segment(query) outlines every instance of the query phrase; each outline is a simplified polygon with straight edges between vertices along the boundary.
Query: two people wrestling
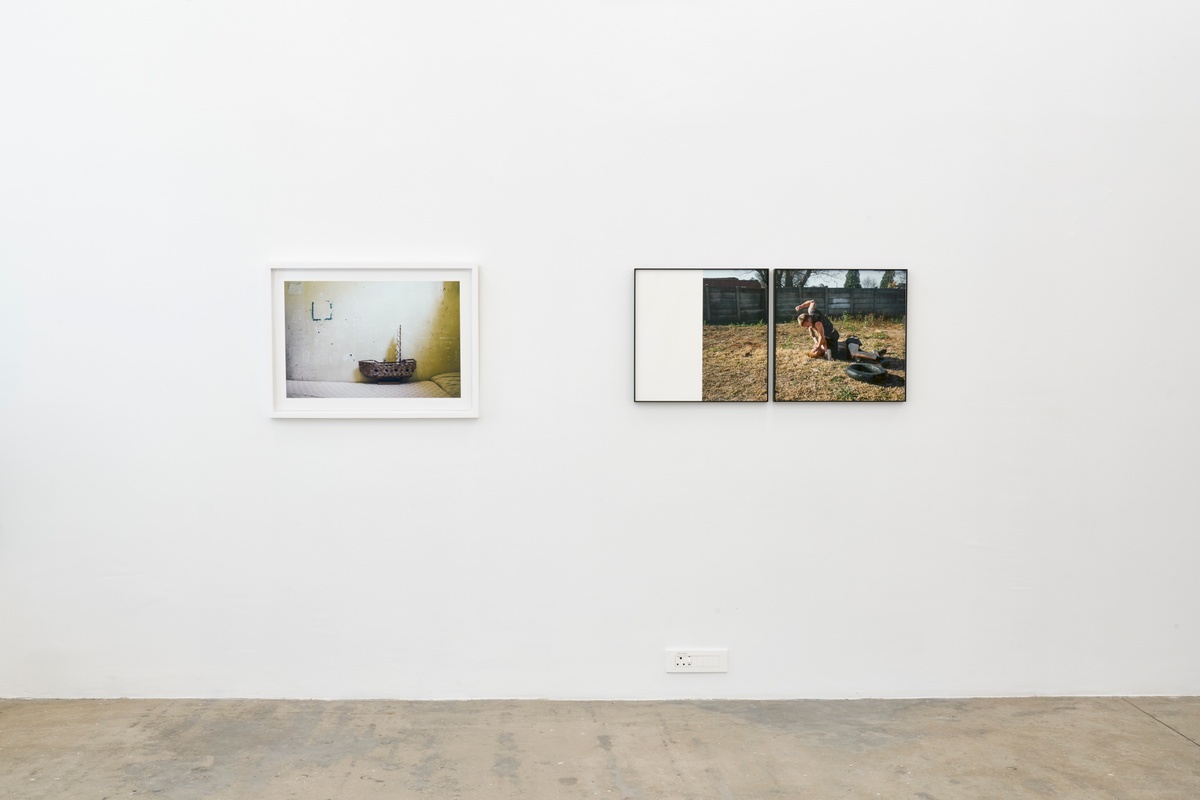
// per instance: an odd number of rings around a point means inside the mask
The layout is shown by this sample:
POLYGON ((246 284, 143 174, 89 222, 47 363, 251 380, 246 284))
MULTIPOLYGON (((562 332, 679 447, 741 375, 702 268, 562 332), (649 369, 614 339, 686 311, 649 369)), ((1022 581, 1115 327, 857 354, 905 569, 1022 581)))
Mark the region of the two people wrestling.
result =
POLYGON ((849 336, 843 341, 839 341, 839 333, 829 318, 817 310, 814 300, 807 300, 794 308, 798 315, 797 323, 808 330, 813 340, 813 348, 806 354, 812 358, 824 357, 828 359, 857 360, 877 362, 881 361, 886 350, 872 351, 863 349, 861 340, 855 336, 849 336))

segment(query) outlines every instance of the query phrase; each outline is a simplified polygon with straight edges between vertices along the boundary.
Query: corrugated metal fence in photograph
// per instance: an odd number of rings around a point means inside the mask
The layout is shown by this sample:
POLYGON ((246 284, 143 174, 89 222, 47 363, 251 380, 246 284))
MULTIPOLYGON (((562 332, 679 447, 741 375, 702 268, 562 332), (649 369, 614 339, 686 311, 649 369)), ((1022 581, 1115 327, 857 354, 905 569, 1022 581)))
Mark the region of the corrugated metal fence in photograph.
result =
POLYGON ((815 300, 817 309, 828 316, 833 317, 848 314, 857 316, 871 314, 888 317, 906 317, 906 288, 887 289, 869 288, 846 289, 837 287, 807 287, 803 288, 776 288, 774 305, 776 323, 794 321, 796 317, 795 307, 805 300, 815 300))
POLYGON ((765 323, 767 319, 767 289, 751 281, 719 280, 704 280, 704 323, 714 325, 738 323, 765 323))

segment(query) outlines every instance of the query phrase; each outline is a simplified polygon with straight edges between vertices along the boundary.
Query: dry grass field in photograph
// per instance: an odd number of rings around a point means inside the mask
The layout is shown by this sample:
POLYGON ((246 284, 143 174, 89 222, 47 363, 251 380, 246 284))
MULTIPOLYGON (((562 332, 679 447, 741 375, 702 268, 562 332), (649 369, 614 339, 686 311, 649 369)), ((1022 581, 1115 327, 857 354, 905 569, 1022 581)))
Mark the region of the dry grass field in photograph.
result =
POLYGON ((703 381, 702 400, 707 401, 767 401, 768 345, 766 324, 731 325, 703 325, 703 381))
POLYGON ((906 388, 906 328, 904 319, 886 319, 869 315, 862 317, 840 317, 832 319, 843 341, 851 335, 861 338, 863 349, 877 351, 884 347, 887 351, 882 364, 890 374, 877 385, 853 379, 846 374, 847 362, 807 357, 813 343, 809 332, 794 321, 776 324, 775 357, 775 401, 904 401, 906 388))

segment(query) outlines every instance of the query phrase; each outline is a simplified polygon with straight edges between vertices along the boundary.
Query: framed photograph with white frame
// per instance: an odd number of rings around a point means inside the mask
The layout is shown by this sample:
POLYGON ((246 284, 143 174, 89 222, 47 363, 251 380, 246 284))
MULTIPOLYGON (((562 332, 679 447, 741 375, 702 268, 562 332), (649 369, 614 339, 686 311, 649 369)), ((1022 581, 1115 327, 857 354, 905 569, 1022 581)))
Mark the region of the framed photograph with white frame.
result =
POLYGON ((314 263, 270 264, 272 347, 272 417, 387 418, 479 417, 478 267, 474 265, 314 263))

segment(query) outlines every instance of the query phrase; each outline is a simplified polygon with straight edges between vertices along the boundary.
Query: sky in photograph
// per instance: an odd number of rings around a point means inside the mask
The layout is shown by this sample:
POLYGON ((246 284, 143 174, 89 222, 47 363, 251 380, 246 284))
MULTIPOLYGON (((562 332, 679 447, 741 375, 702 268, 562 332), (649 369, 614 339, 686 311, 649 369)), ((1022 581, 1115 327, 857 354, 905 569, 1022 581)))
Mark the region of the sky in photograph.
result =
MULTIPOLYGON (((822 286, 839 287, 843 286, 847 270, 828 270, 816 275, 808 282, 808 286, 822 286)), ((751 270, 713 270, 705 269, 704 276, 709 278, 730 277, 746 279, 751 279, 755 277, 751 270)), ((860 282, 865 286, 869 281, 876 286, 882 277, 885 270, 859 269, 860 282)), ((896 281, 901 284, 906 282, 906 270, 896 270, 896 281)))

